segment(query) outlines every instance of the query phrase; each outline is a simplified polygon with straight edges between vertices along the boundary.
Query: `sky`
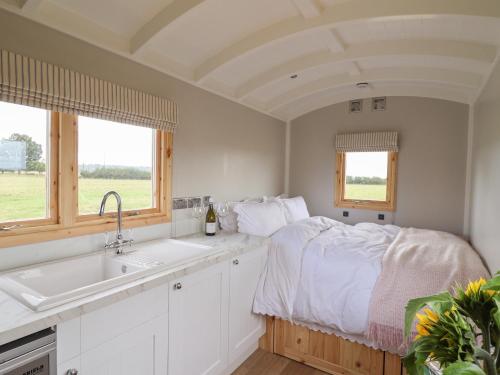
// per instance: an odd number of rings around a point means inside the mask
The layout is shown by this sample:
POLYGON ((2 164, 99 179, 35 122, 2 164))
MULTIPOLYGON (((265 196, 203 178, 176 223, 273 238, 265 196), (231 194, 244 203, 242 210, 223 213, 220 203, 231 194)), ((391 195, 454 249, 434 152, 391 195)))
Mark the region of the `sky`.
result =
POLYGON ((79 131, 78 134, 78 161, 80 165, 85 164, 94 164, 145 167, 152 167, 153 145, 153 136, 154 132, 152 129, 131 125, 121 124, 103 120, 80 116, 78 120, 79 131))
MULTIPOLYGON (((153 139, 154 132, 152 129, 79 116, 79 131, 78 138, 79 142, 78 155, 79 164, 100 164, 125 166, 152 167, 153 139)), ((27 134, 32 137, 34 141, 41 144, 45 155, 47 147, 47 139, 49 119, 49 111, 4 102, 0 102, 0 139, 7 138, 13 133, 27 134)))
POLYGON ((26 134, 32 137, 37 143, 41 144, 45 156, 47 145, 47 135, 48 111, 40 109, 3 102, 0 101, 0 139, 9 138, 11 134, 15 133, 26 134))
POLYGON ((387 152, 350 152, 346 154, 346 176, 369 177, 378 177, 387 178, 387 166, 388 156, 387 152))

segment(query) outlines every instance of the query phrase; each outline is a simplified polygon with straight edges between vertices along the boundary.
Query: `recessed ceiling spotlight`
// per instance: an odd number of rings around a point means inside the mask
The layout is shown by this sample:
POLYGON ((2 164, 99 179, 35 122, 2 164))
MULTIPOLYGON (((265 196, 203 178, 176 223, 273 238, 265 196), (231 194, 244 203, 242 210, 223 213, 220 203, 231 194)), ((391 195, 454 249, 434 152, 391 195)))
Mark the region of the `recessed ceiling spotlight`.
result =
POLYGON ((367 82, 358 82, 357 84, 356 82, 356 87, 360 89, 365 89, 369 87, 369 83, 367 82))
POLYGON ((290 76, 291 79, 295 79, 298 78, 298 74, 294 74, 290 76))

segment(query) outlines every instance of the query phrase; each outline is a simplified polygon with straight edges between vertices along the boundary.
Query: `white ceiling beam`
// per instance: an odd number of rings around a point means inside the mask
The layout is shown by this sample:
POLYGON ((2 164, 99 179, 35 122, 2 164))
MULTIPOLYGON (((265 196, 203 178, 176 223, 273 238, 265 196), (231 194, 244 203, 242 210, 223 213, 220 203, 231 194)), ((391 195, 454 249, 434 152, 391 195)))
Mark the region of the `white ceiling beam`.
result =
POLYGON ((157 14, 148 22, 140 28, 140 29, 130 40, 130 53, 135 54, 141 49, 156 35, 180 17, 184 15, 204 1, 205 0, 174 0, 174 1, 157 14))
MULTIPOLYGON (((193 84, 194 79, 193 70, 151 49, 145 49, 142 54, 130 55, 130 40, 121 37, 101 26, 76 13, 59 6, 54 2, 45 0, 36 13, 32 13, 22 12, 20 0, 13 0, 8 2, 0 0, 0 8, 5 10, 25 17, 50 27, 63 33, 74 37, 89 43, 100 48, 112 51, 117 54, 162 73, 167 74, 176 78, 189 84, 193 84)), ((229 95, 213 90, 209 87, 197 86, 201 89, 214 94, 225 98, 231 101, 239 103, 260 113, 265 113, 274 118, 284 122, 284 119, 266 112, 261 107, 235 100, 234 95, 229 95)))
POLYGON ((416 68, 408 67, 406 68, 397 68, 375 69, 366 71, 357 77, 340 74, 309 82, 286 92, 269 101, 265 111, 271 112, 289 103, 316 93, 334 88, 355 87, 356 82, 366 82, 370 83, 383 82, 427 82, 443 84, 456 87, 464 87, 475 91, 482 84, 482 76, 477 74, 442 69, 424 68, 416 68))
POLYGON ((20 11, 20 14, 59 31, 103 48, 111 50, 118 53, 128 52, 128 43, 127 39, 115 33, 84 16, 60 6, 55 2, 49 1, 45 1, 38 7, 37 11, 32 13, 20 11))
POLYGON ((352 76, 357 76, 361 75, 362 72, 357 62, 354 61, 350 63, 349 74, 352 76))
POLYGON ((21 11, 26 13, 33 12, 31 13, 36 12, 36 11, 41 5, 44 0, 22 0, 21 5, 21 11))
POLYGON ((196 81, 201 82, 210 74, 228 64, 263 46, 267 46, 288 37, 292 37, 297 34, 320 28, 333 27, 341 23, 362 21, 369 22, 382 18, 403 19, 433 15, 433 17, 454 15, 488 17, 495 17, 500 18, 500 7, 497 0, 483 0, 479 1, 461 0, 420 0, 416 1, 386 0, 369 1, 363 0, 353 0, 326 8, 319 17, 305 19, 301 16, 294 17, 287 19, 255 32, 227 47, 198 66, 195 70, 196 81))
POLYGON ((325 91, 302 100, 294 102, 271 113, 287 120, 292 120, 313 111, 332 105, 349 101, 355 99, 363 99, 381 96, 409 96, 439 99, 457 102, 467 104, 471 104, 471 92, 466 90, 459 90, 431 84, 422 85, 408 84, 402 84, 394 85, 389 84, 381 86, 376 86, 369 90, 352 90, 340 92, 334 89, 325 91))
POLYGON ((344 51, 346 48, 346 46, 344 42, 338 33, 333 29, 325 28, 320 31, 320 34, 324 41, 325 45, 332 53, 336 53, 344 51))
POLYGON ((369 58, 393 56, 439 56, 482 65, 487 69, 495 59, 497 51, 496 47, 477 43, 446 40, 395 40, 393 41, 385 41, 373 42, 351 45, 344 52, 333 54, 328 51, 317 52, 295 59, 273 68, 249 80, 236 89, 237 98, 241 99, 250 95, 257 90, 294 74, 299 74, 304 71, 327 64, 358 61, 369 58))
POLYGON ((321 14, 321 9, 318 5, 314 0, 291 0, 292 2, 303 17, 306 19, 317 17, 321 14))

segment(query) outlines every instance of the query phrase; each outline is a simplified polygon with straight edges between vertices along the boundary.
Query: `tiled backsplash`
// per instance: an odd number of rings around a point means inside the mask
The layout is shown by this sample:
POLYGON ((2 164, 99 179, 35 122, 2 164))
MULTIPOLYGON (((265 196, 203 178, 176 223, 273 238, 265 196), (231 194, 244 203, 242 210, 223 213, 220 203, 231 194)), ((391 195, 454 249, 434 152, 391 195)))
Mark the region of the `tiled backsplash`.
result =
POLYGON ((210 196, 199 196, 195 197, 181 197, 173 198, 172 227, 172 237, 178 237, 187 235, 202 231, 205 218, 203 214, 201 218, 194 218, 192 210, 193 206, 202 202, 206 208, 209 203, 210 196))
POLYGON ((210 196, 203 196, 199 197, 185 197, 173 198, 173 210, 177 210, 181 209, 192 208, 195 204, 199 204, 203 199, 203 202, 204 206, 208 206, 210 196))

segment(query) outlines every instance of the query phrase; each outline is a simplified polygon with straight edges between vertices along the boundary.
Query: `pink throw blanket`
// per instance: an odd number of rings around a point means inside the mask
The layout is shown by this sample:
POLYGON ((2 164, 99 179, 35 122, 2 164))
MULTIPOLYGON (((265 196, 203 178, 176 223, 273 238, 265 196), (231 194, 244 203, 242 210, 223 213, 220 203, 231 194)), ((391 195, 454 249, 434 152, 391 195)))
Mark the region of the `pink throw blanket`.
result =
POLYGON ((375 285, 370 304, 368 334, 368 338, 377 344, 381 349, 402 355, 406 353, 409 342, 403 339, 405 306, 410 299, 431 295, 450 289, 457 283, 465 286, 469 281, 490 276, 478 255, 468 243, 458 237, 448 233, 411 228, 403 228, 385 254, 382 263, 382 271, 375 285))

